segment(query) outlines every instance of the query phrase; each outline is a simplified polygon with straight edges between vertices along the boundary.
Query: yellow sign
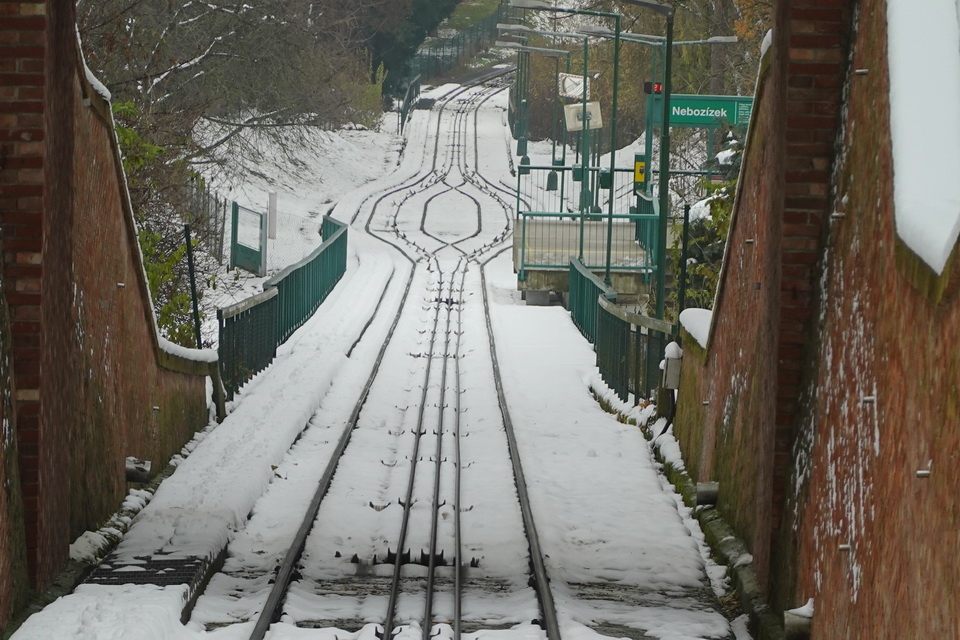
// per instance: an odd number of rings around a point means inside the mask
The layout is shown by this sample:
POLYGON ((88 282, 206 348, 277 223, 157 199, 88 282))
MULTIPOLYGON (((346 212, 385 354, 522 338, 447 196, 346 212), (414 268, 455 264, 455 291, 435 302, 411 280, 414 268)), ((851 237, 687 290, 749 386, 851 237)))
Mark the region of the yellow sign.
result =
POLYGON ((645 173, 646 161, 635 161, 634 182, 637 183, 646 183, 645 173))

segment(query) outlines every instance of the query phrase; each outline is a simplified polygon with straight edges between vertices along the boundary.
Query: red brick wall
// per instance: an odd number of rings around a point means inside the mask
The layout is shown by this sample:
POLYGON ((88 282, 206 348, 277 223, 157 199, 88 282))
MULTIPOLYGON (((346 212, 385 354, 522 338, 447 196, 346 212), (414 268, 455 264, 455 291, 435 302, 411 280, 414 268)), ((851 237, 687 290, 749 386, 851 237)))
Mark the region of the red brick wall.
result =
POLYGON ((834 160, 850 19, 847 0, 811 0, 777 3, 774 15, 774 39, 758 91, 714 315, 710 346, 702 361, 692 360, 682 392, 676 430, 697 479, 720 481, 719 509, 749 545, 760 585, 770 590, 796 566, 776 550, 792 468, 792 449, 799 423, 804 378, 809 375, 818 268, 825 222, 828 218, 831 172, 834 160))
POLYGON ((849 3, 841 0, 778 3, 775 22, 780 33, 769 75, 783 74, 782 131, 775 128, 777 102, 766 78, 760 91, 737 204, 709 350, 687 349, 676 426, 688 465, 699 480, 721 480, 720 509, 752 548, 759 577, 776 612, 815 599, 814 639, 960 637, 960 605, 953 595, 960 580, 960 465, 960 259, 940 277, 911 256, 896 236, 892 206, 892 175, 886 51, 886 4, 881 0, 858 2, 859 27, 855 30, 849 3), (757 295, 749 284, 772 276, 777 296, 757 295), (747 236, 757 237, 751 250, 744 247, 747 236), (765 246, 767 232, 780 238, 765 246), (776 63, 778 49, 784 53, 782 67, 776 63), (745 312, 754 298, 753 316, 745 312))
POLYGON ((4 290, 10 306, 16 393, 16 423, 24 512, 23 527, 32 585, 39 589, 47 585, 66 560, 68 544, 83 530, 94 528, 118 507, 125 491, 124 457, 132 455, 153 461, 158 468, 207 420, 204 367, 160 354, 107 104, 86 82, 77 54, 73 1, 0 2, 0 43, 17 61, 4 67, 0 121, 3 167, 0 189, 4 290), (170 366, 194 375, 173 372, 170 366))
MULTIPOLYGON (((960 464, 960 303, 955 294, 939 300, 927 295, 911 283, 935 277, 925 266, 898 261, 899 244, 894 224, 886 46, 886 5, 880 0, 862 0, 852 66, 868 73, 850 76, 842 160, 838 169, 833 207, 846 217, 830 222, 820 314, 816 393, 805 417, 799 453, 797 500, 790 513, 799 565, 794 601, 816 598, 814 637, 837 639, 888 638, 960 638, 960 601, 955 596, 960 580, 960 464), (930 469, 929 478, 918 477, 917 471, 930 469)), ((954 264, 946 274, 955 293, 960 271, 954 264)))
MULTIPOLYGON (((17 430, 17 447, 7 450, 19 452, 19 460, 5 462, 6 472, 18 467, 21 475, 19 490, 11 499, 25 507, 26 517, 7 520, 7 526, 16 526, 20 531, 4 531, 4 539, 13 554, 36 556, 39 546, 40 429, 38 415, 40 325, 39 298, 41 271, 40 257, 43 208, 44 132, 44 65, 46 57, 45 2, 1 2, 0 7, 0 75, 0 206, 3 240, 4 293, 11 304, 11 354, 15 363, 16 413, 13 417, 17 430)), ((15 602, 24 594, 0 592, 0 600, 15 602)), ((0 622, 15 607, 1 607, 0 622)), ((4 582, 0 589, 16 589, 14 585, 4 582)))
POLYGON ((777 71, 782 63, 773 47, 764 62, 738 188, 737 201, 724 258, 722 283, 716 299, 709 349, 702 360, 690 339, 683 341, 686 351, 675 428, 692 476, 698 481, 717 480, 720 484, 719 510, 747 542, 761 578, 769 565, 769 525, 771 517, 771 479, 773 472, 773 423, 777 377, 767 373, 776 370, 777 315, 780 285, 781 220, 770 213, 781 208, 784 159, 782 143, 784 123, 782 75, 777 71))

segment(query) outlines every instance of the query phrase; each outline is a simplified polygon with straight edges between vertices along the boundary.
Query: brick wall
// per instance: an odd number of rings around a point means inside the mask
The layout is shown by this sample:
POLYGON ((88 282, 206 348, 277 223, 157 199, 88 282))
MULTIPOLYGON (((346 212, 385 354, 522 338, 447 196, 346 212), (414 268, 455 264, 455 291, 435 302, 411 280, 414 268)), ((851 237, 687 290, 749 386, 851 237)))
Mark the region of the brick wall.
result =
POLYGON ((792 449, 799 423, 804 378, 810 376, 810 348, 816 304, 818 265, 827 216, 851 13, 845 0, 811 0, 775 4, 773 44, 764 60, 714 313, 709 349, 687 367, 675 427, 696 479, 720 481, 719 509, 749 545, 761 586, 773 594, 795 565, 777 547, 793 462, 792 449))
MULTIPOLYGON (((46 19, 44 2, 2 2, 0 6, 0 56, 2 67, 0 82, 0 209, 3 240, 3 280, 5 296, 10 302, 11 354, 15 364, 16 413, 13 417, 17 430, 17 462, 7 460, 6 469, 19 468, 22 494, 11 497, 23 505, 27 514, 18 521, 8 520, 8 525, 16 524, 21 531, 5 531, 5 540, 26 540, 26 554, 36 557, 40 533, 38 529, 40 472, 39 377, 40 322, 39 299, 41 271, 40 259, 43 206, 43 177, 45 154, 43 121, 45 114, 43 71, 46 57, 46 19)), ((12 593, 8 602, 14 602, 22 594, 12 593)))
POLYGON ((110 106, 87 84, 77 52, 73 1, 0 2, 0 44, 16 62, 4 62, 0 106, 0 140, 3 162, 0 185, 0 227, 3 233, 3 285, 10 308, 16 395, 17 448, 24 516, 22 526, 31 583, 36 589, 46 586, 65 562, 69 543, 84 530, 95 527, 119 506, 125 492, 124 457, 133 455, 162 464, 208 419, 204 393, 207 365, 178 359, 160 352, 110 117, 110 106))
POLYGON ((777 71, 782 63, 774 46, 764 60, 737 193, 737 202, 730 228, 708 351, 702 352, 688 338, 684 340, 685 356, 675 427, 691 476, 700 481, 713 480, 721 482, 718 507, 747 543, 762 579, 770 563, 769 526, 772 510, 771 479, 774 472, 773 441, 774 402, 777 378, 767 372, 776 371, 778 304, 780 293, 780 272, 781 222, 773 213, 781 208, 784 160, 782 141, 785 120, 782 75, 777 71))
POLYGON ((957 637, 960 607, 952 596, 960 579, 960 470, 960 298, 960 259, 939 277, 912 256, 896 236, 892 207, 892 175, 886 51, 886 4, 881 0, 857 2, 859 24, 854 28, 852 1, 780 2, 775 7, 776 40, 758 96, 708 349, 687 348, 675 427, 689 468, 698 480, 720 480, 720 509, 753 550, 758 575, 776 612, 815 599, 814 639, 957 637), (768 277, 777 295, 762 295, 768 277), (779 74, 782 94, 771 87, 779 74))
POLYGON ((17 445, 13 374, 11 367, 11 348, 12 336, 9 316, 5 298, 0 291, 0 630, 13 612, 25 605, 28 585, 22 494, 20 488, 19 458, 17 445))
MULTIPOLYGON (((841 160, 833 186, 832 207, 845 216, 830 222, 817 338, 815 390, 804 412, 798 448, 797 499, 787 512, 799 566, 793 585, 796 602, 815 597, 814 637, 835 639, 958 637, 960 633, 960 603, 954 595, 960 578, 960 505, 955 492, 960 483, 960 393, 960 303, 955 294, 940 298, 927 295, 933 287, 914 286, 925 279, 937 279, 926 267, 897 259, 903 248, 895 233, 886 51, 886 5, 880 0, 861 1, 852 66, 867 73, 850 75, 841 160), (930 470, 930 477, 917 476, 917 471, 930 470)), ((960 267, 954 263, 944 276, 953 292, 960 278, 960 267)))

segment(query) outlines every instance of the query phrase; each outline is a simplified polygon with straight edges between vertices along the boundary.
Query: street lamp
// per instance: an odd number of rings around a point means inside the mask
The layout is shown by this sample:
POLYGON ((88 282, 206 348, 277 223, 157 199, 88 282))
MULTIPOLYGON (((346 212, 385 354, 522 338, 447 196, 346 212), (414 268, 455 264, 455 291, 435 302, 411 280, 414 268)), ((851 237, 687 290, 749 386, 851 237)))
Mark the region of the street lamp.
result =
MULTIPOLYGON (((613 19, 615 27, 614 46, 614 61, 612 103, 610 159, 610 176, 612 181, 615 171, 615 156, 616 148, 619 65, 621 14, 615 13, 557 7, 549 4, 543 0, 510 0, 510 6, 517 8, 539 10, 560 13, 601 17, 613 19)), ((604 282, 609 287, 611 283, 610 270, 613 228, 614 187, 611 182, 611 192, 608 204, 606 255, 604 277, 604 282)), ((585 77, 583 114, 586 114, 586 79, 585 77)), ((584 64, 584 72, 586 77, 586 58, 584 64)), ((670 21, 672 30, 672 6, 670 21)), ((635 4, 642 0, 633 0, 635 4)), ((585 131, 588 123, 584 122, 585 131)), ((581 210, 581 225, 583 213, 581 210)))
POLYGON ((669 139, 670 121, 669 114, 671 83, 674 16, 673 6, 650 0, 621 0, 626 3, 651 9, 664 16, 666 21, 663 104, 660 145, 659 193, 660 221, 658 232, 658 274, 656 285, 656 317, 664 320, 665 308, 665 276, 667 233, 667 222, 669 215, 669 139))

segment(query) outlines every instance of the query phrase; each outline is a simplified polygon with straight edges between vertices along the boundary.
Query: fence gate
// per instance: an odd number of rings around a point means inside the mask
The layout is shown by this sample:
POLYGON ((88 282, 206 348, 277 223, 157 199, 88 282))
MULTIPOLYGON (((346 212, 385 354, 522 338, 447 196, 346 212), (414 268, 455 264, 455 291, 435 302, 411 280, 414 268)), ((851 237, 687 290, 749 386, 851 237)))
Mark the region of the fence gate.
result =
POLYGON ((231 245, 229 268, 239 267, 261 277, 266 275, 267 259, 267 218, 266 214, 242 207, 233 201, 232 210, 231 245))

